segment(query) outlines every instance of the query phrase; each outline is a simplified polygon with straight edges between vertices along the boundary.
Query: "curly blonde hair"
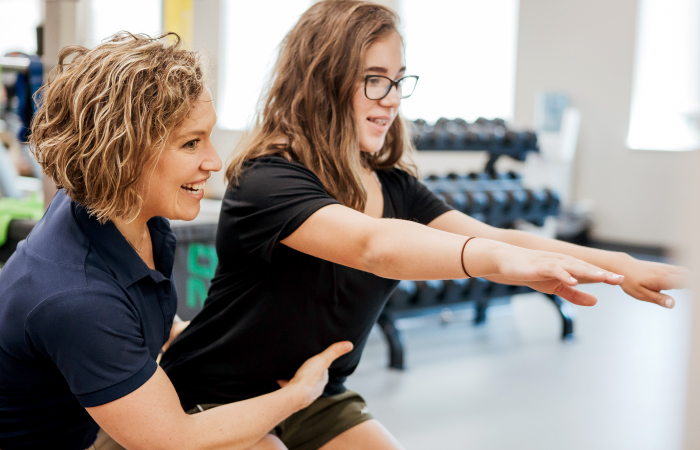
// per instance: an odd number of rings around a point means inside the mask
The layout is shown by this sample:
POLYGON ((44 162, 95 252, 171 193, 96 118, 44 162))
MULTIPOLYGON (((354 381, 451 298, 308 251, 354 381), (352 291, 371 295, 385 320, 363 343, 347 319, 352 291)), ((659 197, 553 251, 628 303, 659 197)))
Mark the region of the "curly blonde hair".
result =
POLYGON ((101 222, 117 217, 131 220, 140 213, 144 201, 137 186, 147 162, 162 150, 172 132, 185 118, 205 88, 205 78, 199 54, 181 48, 179 35, 169 33, 154 37, 121 31, 92 49, 75 45, 61 49, 59 63, 37 95, 38 111, 32 123, 29 142, 45 174, 72 199, 88 208, 89 212, 101 222))

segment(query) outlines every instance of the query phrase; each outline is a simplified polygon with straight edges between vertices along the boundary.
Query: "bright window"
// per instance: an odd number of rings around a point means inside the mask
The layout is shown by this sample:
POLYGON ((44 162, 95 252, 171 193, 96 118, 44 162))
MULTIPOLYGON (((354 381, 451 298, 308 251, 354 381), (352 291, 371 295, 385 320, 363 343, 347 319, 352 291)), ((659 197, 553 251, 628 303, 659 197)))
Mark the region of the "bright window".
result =
POLYGON ((419 75, 420 79, 414 95, 402 103, 403 114, 410 119, 422 118, 432 122, 441 117, 473 120, 480 116, 509 119, 513 117, 514 99, 517 31, 519 0, 514 0, 402 0, 403 22, 405 30, 407 73, 419 75))
POLYGON ((41 18, 41 0, 0 0, 0 19, 2 23, 0 25, 0 57, 10 52, 16 51, 31 54, 36 54, 37 50, 37 42, 36 27, 40 24, 41 18))
POLYGON ((628 143, 630 148, 649 150, 692 150, 700 148, 700 131, 697 126, 700 113, 700 0, 641 0, 638 27, 634 82, 628 143))
POLYGON ((252 1, 226 0, 225 21, 219 79, 219 126, 228 129, 245 129, 251 124, 263 86, 267 83, 271 69, 276 60, 280 43, 302 14, 313 2, 309 0, 260 0, 252 1))
POLYGON ((128 31, 132 33, 144 33, 150 35, 156 35, 162 32, 162 0, 91 0, 91 16, 92 16, 89 45, 95 45, 117 32, 122 31, 128 31))

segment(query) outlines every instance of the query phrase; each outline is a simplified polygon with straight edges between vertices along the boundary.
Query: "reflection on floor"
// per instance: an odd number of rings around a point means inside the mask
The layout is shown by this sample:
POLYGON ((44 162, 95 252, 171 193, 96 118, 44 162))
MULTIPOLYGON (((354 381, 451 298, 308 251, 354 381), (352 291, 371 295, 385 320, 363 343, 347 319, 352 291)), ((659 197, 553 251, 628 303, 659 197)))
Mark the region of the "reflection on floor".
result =
POLYGON ((381 334, 375 329, 370 338, 363 359, 347 385, 365 397, 373 414, 410 450, 458 449, 481 450, 560 450, 676 450, 682 447, 685 380, 690 327, 690 294, 686 291, 674 291, 678 306, 672 311, 631 299, 618 288, 593 284, 583 288, 599 297, 599 304, 592 308, 577 307, 574 342, 563 343, 559 340, 560 324, 556 311, 548 300, 535 293, 514 298, 512 305, 493 310, 484 326, 474 328, 465 318, 441 325, 439 318, 404 321, 398 325, 403 328, 407 352, 407 370, 403 373, 387 369, 386 345, 381 334))

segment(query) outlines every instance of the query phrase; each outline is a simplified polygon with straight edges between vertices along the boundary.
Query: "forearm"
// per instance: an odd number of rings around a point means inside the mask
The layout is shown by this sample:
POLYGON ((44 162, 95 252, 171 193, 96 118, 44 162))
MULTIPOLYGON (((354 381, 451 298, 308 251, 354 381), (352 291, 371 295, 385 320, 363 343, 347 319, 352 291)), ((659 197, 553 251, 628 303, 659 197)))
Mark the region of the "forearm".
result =
POLYGON ((177 443, 177 448, 220 449, 248 449, 261 439, 277 425, 291 415, 304 407, 303 400, 304 396, 297 392, 296 388, 288 387, 262 396, 210 409, 206 411, 188 416, 188 424, 186 436, 183 440, 187 445, 182 442, 177 443))
POLYGON ((527 284, 525 282, 509 280, 505 277, 501 275, 489 275, 487 276, 481 277, 492 282, 497 283, 518 286, 522 286, 527 284))
POLYGON ((466 237, 434 229, 409 221, 389 219, 383 219, 377 221, 367 245, 366 270, 384 278, 409 280, 446 279, 466 278, 461 262, 464 255, 465 267, 471 276, 484 276, 498 273, 497 257, 504 244, 485 239, 472 240, 462 252, 466 237))
POLYGON ((549 239, 519 230, 500 230, 500 241, 519 247, 568 255, 587 262, 606 270, 617 273, 621 272, 623 267, 634 258, 624 253, 607 251, 585 247, 553 239, 549 239))

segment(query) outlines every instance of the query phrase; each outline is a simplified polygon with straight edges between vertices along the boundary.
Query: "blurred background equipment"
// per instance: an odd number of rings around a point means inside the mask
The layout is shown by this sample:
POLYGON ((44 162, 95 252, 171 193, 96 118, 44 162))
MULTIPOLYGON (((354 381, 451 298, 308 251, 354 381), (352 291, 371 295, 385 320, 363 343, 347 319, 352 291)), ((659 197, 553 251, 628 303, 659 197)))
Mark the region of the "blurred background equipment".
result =
POLYGON ((0 89, 2 93, 0 97, 0 265, 14 252, 18 242, 26 237, 34 222, 42 217, 44 209, 41 187, 42 172, 39 164, 34 160, 26 143, 32 119, 36 110, 34 96, 43 83, 43 66, 39 57, 15 53, 0 58, 0 89))

